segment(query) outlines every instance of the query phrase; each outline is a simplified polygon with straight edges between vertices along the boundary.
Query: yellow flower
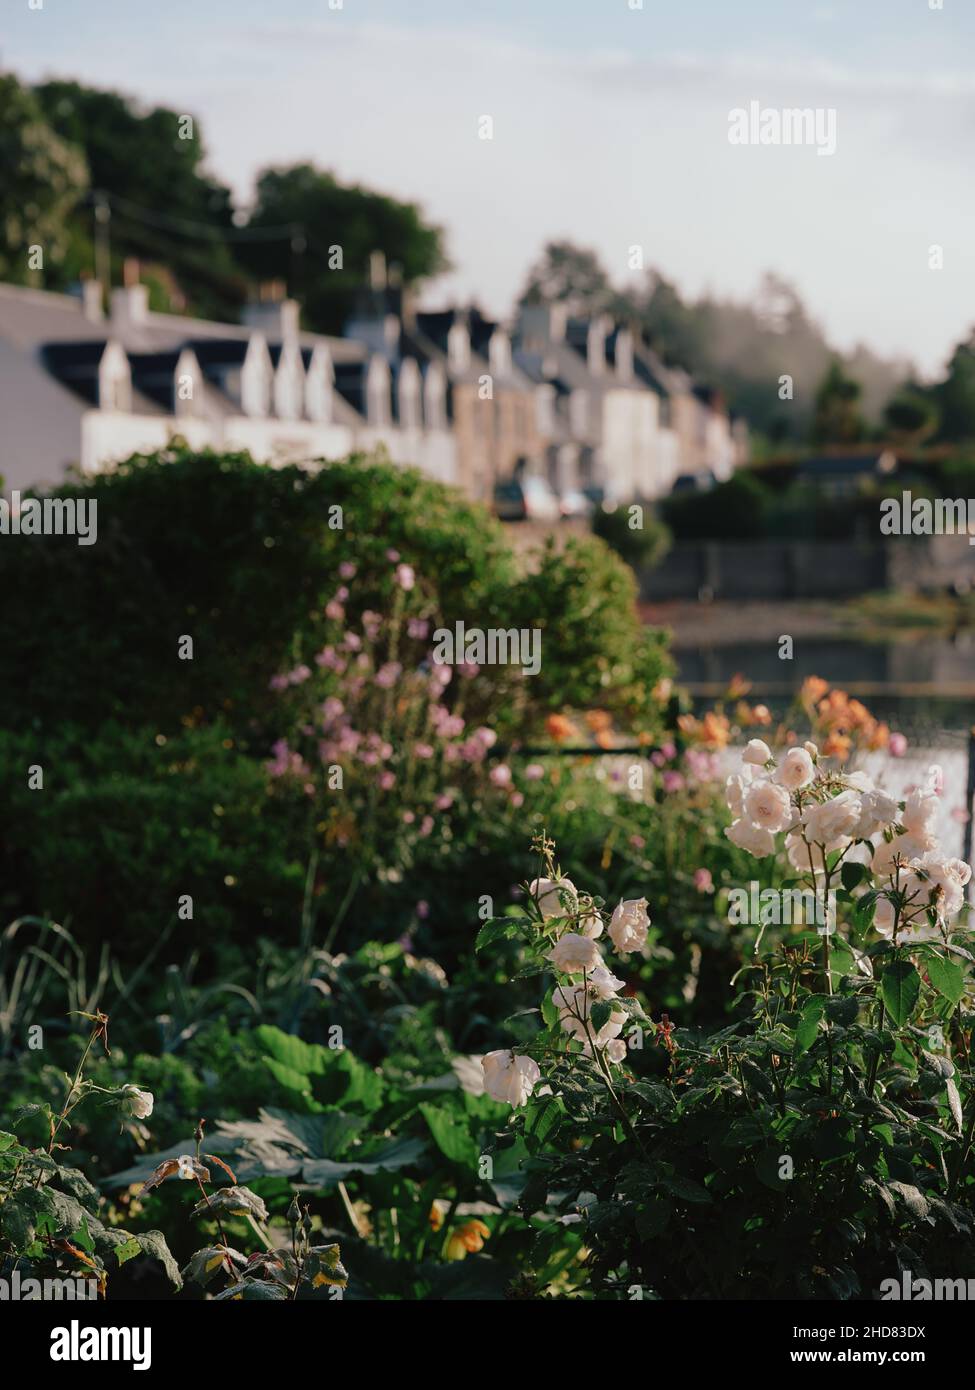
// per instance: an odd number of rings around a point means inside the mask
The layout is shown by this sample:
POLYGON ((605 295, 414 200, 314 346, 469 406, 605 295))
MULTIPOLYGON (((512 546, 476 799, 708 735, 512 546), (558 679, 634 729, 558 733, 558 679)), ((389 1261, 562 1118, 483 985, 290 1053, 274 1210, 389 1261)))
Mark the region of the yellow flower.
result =
POLYGON ((490 1237, 490 1229, 480 1220, 471 1220, 455 1230, 447 1243, 446 1256, 448 1260, 460 1260, 465 1258, 468 1252, 475 1253, 481 1250, 485 1239, 490 1237))

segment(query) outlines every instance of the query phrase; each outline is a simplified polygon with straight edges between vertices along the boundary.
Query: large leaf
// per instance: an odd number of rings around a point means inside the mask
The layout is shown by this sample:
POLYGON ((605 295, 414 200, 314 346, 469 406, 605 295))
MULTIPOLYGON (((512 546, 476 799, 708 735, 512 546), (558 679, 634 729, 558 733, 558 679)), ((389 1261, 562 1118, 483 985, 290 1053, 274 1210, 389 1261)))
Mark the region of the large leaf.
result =
POLYGON ((899 1026, 906 1024, 913 1012, 918 1000, 920 991, 920 978, 914 966, 907 961, 897 960, 886 966, 882 976, 882 997, 887 1010, 894 1022, 899 1026))
POLYGON ((940 995, 954 1005, 960 1001, 964 992, 965 978, 963 971, 958 965, 932 953, 925 959, 924 966, 933 987, 940 995))
POLYGON ((293 1072, 307 1076, 323 1074, 335 1061, 336 1052, 316 1044, 309 1044, 297 1037, 271 1025, 261 1025, 254 1030, 256 1039, 264 1052, 269 1054, 276 1061, 293 1072))
POLYGON ((472 1172, 476 1170, 479 1153, 466 1124, 462 1122, 456 1112, 446 1107, 439 1107, 427 1102, 418 1107, 426 1120, 438 1148, 447 1158, 472 1172))
POLYGON ((353 1154, 341 1163, 325 1159, 308 1161, 303 1165, 302 1174, 304 1181, 315 1186, 323 1186, 344 1180, 354 1174, 374 1175, 380 1171, 400 1169, 414 1164, 425 1153, 425 1145, 419 1139, 402 1139, 394 1142, 382 1149, 358 1158, 353 1154))

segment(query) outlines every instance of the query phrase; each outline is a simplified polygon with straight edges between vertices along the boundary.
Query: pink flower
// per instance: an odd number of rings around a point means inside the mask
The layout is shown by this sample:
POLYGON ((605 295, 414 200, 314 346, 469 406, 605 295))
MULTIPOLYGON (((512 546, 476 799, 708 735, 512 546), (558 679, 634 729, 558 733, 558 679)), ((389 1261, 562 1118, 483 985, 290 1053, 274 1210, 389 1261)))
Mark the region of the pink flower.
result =
POLYGON ((536 781, 541 780, 544 776, 544 769, 543 765, 536 763, 531 763, 525 767, 523 775, 527 781, 536 781))
POLYGON ((337 591, 335 597, 337 600, 343 603, 349 598, 349 591, 347 587, 343 585, 337 591))
POLYGON ((661 745, 661 751, 667 760, 671 761, 676 757, 677 753, 676 746, 671 742, 661 745))
POLYGON ((394 661, 385 663, 377 672, 375 678, 375 684, 384 689, 392 689, 402 672, 401 664, 394 661))
POLYGON ((391 771, 385 770, 379 775, 378 784, 381 789, 385 791, 391 790, 395 784, 396 780, 395 776, 391 771))
POLYGON ((510 802, 511 806, 517 809, 523 805, 524 801, 524 796, 521 792, 515 791, 510 795, 510 802))
POLYGON ((302 683, 310 678, 312 674, 311 670, 307 665, 301 664, 296 667, 289 673, 288 680, 290 684, 297 685, 302 683))
POLYGON ((433 757, 435 751, 432 745, 424 742, 419 742, 414 745, 414 752, 416 757, 420 759, 427 760, 433 757))
POLYGON ((430 629, 430 625, 427 620, 411 617, 408 621, 407 627, 409 636, 413 639, 423 641, 428 636, 430 629))
POLYGON ((365 610, 362 614, 362 624, 363 630, 370 641, 375 640, 380 630, 382 623, 382 614, 371 610, 365 610))
POLYGON ((415 582, 415 573, 412 567, 407 564, 399 564, 396 570, 396 581, 403 590, 408 592, 413 589, 415 582))
POLYGON ((434 827, 434 820, 432 816, 427 815, 422 818, 419 828, 419 834, 424 838, 430 835, 434 827))
POLYGON ((388 548, 386 551, 386 557, 389 562, 395 564, 400 558, 400 553, 395 548, 388 548))
POLYGON ((362 647, 361 638, 355 632, 349 631, 344 634, 342 641, 343 646, 348 650, 353 651, 357 651, 362 647))
POLYGON ((453 798, 449 793, 444 793, 437 797, 434 804, 436 810, 443 812, 449 810, 453 804, 453 798))
POLYGON ((326 616, 331 620, 336 621, 342 621, 345 615, 345 611, 341 602, 336 599, 332 599, 326 604, 325 611, 326 616))
POLYGON ((289 679, 287 675, 283 674, 279 674, 272 677, 269 683, 269 689, 276 691, 280 691, 287 688, 289 684, 289 679))
POLYGON ((471 679, 479 675, 480 667, 475 663, 462 662, 458 664, 458 673, 462 679, 471 679))
POLYGON ((701 867, 695 870, 694 877, 694 885, 698 892, 703 893, 713 893, 714 887, 711 873, 707 868, 701 867))
POLYGON ((676 792, 684 788, 685 781, 682 775, 678 772, 669 769, 662 774, 662 783, 665 791, 669 793, 676 792))
POLYGON ((489 779, 496 787, 506 787, 510 785, 512 780, 512 775, 510 767, 507 764, 501 763, 492 768, 489 774, 489 779))
POLYGON ((411 811, 405 811, 402 815, 402 822, 408 825, 413 824, 416 818, 414 813, 411 811))
POLYGON ((416 914, 422 921, 429 917, 429 902, 422 900, 416 904, 416 914))
POLYGON ((350 561, 345 561, 340 564, 339 569, 339 575, 344 580, 350 580, 356 575, 356 565, 350 561))
POLYGON ((637 834, 634 834, 629 837, 629 842, 632 847, 637 850, 641 850, 645 848, 646 842, 645 838, 637 834))
POLYGON ((344 712, 344 706, 341 700, 333 696, 329 696, 323 703, 321 710, 322 723, 327 726, 335 722, 344 712))
POLYGON ((908 746, 908 742, 906 738, 902 733, 895 732, 890 735, 888 742, 888 750, 893 757, 903 757, 906 753, 908 746))

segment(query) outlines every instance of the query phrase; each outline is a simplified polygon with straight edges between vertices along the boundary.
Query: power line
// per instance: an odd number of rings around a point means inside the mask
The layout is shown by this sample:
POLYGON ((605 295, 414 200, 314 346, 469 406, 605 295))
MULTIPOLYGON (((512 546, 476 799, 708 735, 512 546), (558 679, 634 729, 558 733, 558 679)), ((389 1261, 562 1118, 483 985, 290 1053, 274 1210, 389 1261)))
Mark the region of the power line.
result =
POLYGON ((96 189, 87 196, 87 200, 110 205, 134 220, 140 220, 148 224, 176 230, 185 229, 187 235, 202 234, 205 239, 231 241, 295 239, 303 234, 301 224, 295 222, 268 227, 242 228, 219 228, 211 224, 158 212, 141 206, 123 197, 96 189))

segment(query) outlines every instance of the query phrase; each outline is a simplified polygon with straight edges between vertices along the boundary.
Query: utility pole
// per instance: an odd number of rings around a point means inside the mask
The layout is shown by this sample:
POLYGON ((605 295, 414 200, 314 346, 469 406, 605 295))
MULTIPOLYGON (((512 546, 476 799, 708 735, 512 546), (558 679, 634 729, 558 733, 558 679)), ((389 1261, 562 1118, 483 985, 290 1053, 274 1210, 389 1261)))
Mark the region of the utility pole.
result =
POLYGON ((95 247, 95 276, 102 286, 106 302, 110 299, 111 287, 110 225, 111 219, 111 210, 107 195, 97 190, 94 194, 95 247))

